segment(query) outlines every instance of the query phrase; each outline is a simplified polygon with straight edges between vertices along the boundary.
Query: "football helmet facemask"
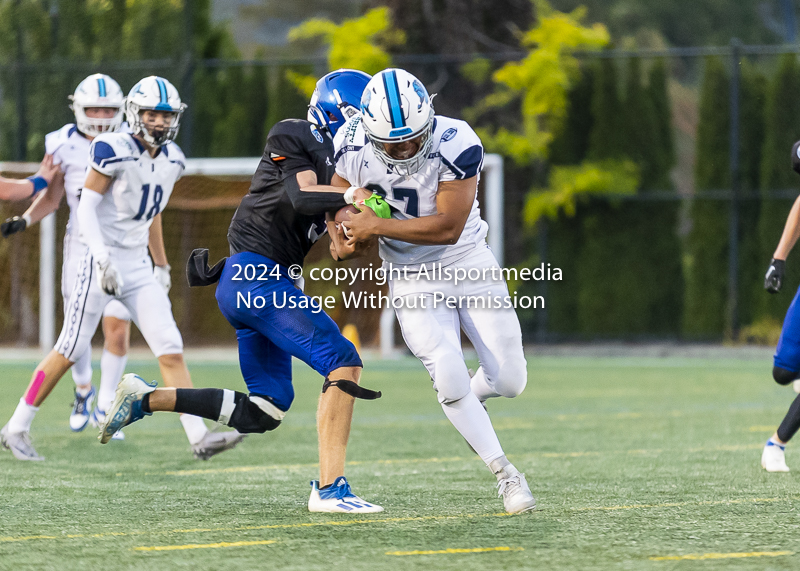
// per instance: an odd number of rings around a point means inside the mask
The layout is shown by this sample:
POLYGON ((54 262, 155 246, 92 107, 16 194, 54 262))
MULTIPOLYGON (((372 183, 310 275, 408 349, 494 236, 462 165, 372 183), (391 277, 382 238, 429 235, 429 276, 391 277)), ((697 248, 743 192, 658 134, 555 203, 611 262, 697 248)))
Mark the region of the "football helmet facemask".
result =
POLYGON ((166 79, 155 76, 150 76, 141 80, 131 89, 126 102, 126 118, 134 135, 139 135, 149 144, 157 147, 175 139, 178 134, 181 116, 188 105, 182 103, 177 89, 166 79), (165 129, 148 129, 143 120, 142 113, 147 110, 167 112, 174 114, 165 129))

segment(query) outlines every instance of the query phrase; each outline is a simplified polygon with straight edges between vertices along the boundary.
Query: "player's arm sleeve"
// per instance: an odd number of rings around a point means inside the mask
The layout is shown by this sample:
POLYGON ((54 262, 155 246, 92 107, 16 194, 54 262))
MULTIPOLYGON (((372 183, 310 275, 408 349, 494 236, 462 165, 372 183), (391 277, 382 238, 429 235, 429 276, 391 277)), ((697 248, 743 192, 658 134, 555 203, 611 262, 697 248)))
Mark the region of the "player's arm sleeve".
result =
MULTIPOLYGON (((315 164, 311 156, 312 150, 320 147, 320 143, 314 139, 310 129, 303 129, 298 131, 295 125, 285 126, 281 125, 271 131, 268 140, 265 156, 262 160, 271 160, 279 167, 284 178, 283 183, 294 208, 299 213, 305 215, 313 215, 340 208, 346 205, 343 196, 343 192, 305 191, 300 188, 296 174, 307 170, 316 171, 315 164)), ((320 180, 316 183, 322 184, 320 180)))
MULTIPOLYGON (((332 210, 338 210, 346 205, 343 192, 307 191, 301 189, 295 175, 284 180, 284 186, 295 210, 299 213, 305 215, 311 215, 320 214, 332 210)), ((342 191, 346 190, 342 187, 342 191)))
POLYGON ((439 181, 465 180, 476 176, 482 171, 484 156, 484 150, 479 137, 467 124, 462 122, 458 127, 456 135, 451 140, 442 142, 440 146, 441 165, 439 173, 439 181))
POLYGON ((104 241, 97 213, 97 208, 102 200, 104 195, 85 187, 82 191, 77 211, 77 218, 81 233, 96 262, 101 263, 105 262, 109 257, 109 251, 104 241))

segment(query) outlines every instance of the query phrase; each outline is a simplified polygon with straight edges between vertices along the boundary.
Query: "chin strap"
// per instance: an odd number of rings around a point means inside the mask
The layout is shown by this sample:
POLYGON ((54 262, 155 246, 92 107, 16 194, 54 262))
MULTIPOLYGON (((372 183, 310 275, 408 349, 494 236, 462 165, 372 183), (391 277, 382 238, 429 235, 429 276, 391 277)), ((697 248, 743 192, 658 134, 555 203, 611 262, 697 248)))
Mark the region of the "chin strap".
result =
POLYGON ((377 399, 381 397, 381 392, 363 388, 353 381, 347 380, 334 380, 332 381, 326 378, 323 384, 322 393, 324 394, 329 387, 335 386, 345 393, 356 398, 371 400, 377 399))

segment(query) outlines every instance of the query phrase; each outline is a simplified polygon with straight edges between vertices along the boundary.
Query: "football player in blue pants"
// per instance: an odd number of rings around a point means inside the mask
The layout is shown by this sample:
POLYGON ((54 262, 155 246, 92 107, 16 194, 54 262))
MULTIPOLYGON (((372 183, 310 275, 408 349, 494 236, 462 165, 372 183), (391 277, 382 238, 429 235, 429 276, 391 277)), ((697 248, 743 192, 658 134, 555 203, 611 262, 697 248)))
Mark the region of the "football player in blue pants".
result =
POLYGON ((355 397, 372 399, 381 395, 358 386, 362 362, 353 344, 342 336, 336 324, 294 284, 294 273, 313 244, 329 230, 333 241, 331 252, 338 259, 356 253, 344 246, 342 230, 326 215, 358 200, 378 201, 365 188, 336 190, 328 187, 334 172, 332 137, 350 116, 357 114, 361 95, 371 76, 354 70, 339 70, 322 77, 310 102, 308 120, 287 119, 276 124, 269 133, 266 148, 249 190, 233 217, 228 233, 231 256, 209 269, 207 250, 195 250, 189 261, 190 284, 205 285, 218 282, 216 296, 221 311, 238 333, 240 367, 250 394, 220 389, 156 389, 135 375, 125 375, 100 436, 106 442, 118 429, 155 411, 186 412, 232 426, 242 433, 263 432, 278 428, 293 400, 291 356, 301 359, 325 377, 317 415, 321 480, 313 482, 308 507, 312 512, 368 513, 383 511, 381 507, 358 498, 351 490, 344 475, 345 455, 355 397))
MULTIPOLYGON (((787 385, 797 380, 800 375, 800 290, 799 288, 785 316, 781 334, 774 358, 773 379, 781 385, 787 385)), ((763 450, 761 462, 763 468, 769 472, 789 472, 785 459, 785 446, 800 427, 800 396, 798 394, 775 434, 767 442, 763 450)), ((776 249, 765 277, 765 289, 770 293, 778 293, 783 283, 785 268, 785 260, 800 236, 800 197, 797 198, 789 214, 780 240, 776 249)), ((800 174, 800 140, 792 148, 792 165, 794 170, 800 174)), ((798 389, 797 382, 794 390, 798 389)))

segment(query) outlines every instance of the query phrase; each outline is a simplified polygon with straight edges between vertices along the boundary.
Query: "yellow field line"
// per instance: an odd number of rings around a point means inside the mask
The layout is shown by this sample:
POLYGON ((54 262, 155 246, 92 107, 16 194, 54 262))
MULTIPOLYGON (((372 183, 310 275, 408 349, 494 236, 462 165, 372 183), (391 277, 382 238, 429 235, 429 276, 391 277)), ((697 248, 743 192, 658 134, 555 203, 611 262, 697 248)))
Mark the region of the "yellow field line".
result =
MULTIPOLYGON (((239 466, 223 468, 180 470, 161 472, 145 472, 146 476, 160 475, 179 476, 189 476, 205 474, 219 474, 244 473, 262 471, 307 469, 319 467, 316 462, 306 464, 287 464, 256 466, 239 466)), ((665 453, 666 449, 635 449, 631 450, 582 451, 566 452, 539 452, 509 455, 514 459, 529 458, 567 458, 590 457, 619 454, 629 454, 640 455, 665 453)), ((347 462, 347 466, 384 465, 417 464, 474 461, 480 460, 477 456, 457 456, 453 457, 441 457, 353 461, 347 462)), ((734 452, 738 451, 755 450, 763 448, 763 444, 759 443, 738 445, 723 445, 712 447, 705 447, 689 448, 684 451, 692 453, 722 451, 734 452)))
POLYGON ((777 551, 775 552, 749 552, 727 553, 717 553, 691 554, 679 556, 673 556, 651 557, 648 559, 655 561, 688 560, 726 559, 737 558, 762 557, 775 557, 795 554, 791 551, 777 551))
POLYGON ((487 552, 500 552, 523 551, 525 548, 519 547, 498 546, 500 547, 478 548, 450 548, 442 550, 412 551, 404 551, 386 552, 386 555, 398 556, 421 555, 448 554, 480 553, 487 552))
POLYGON ((609 511, 635 509, 660 508, 673 507, 715 505, 728 505, 748 503, 767 503, 791 501, 800 499, 800 497, 792 497, 788 498, 751 498, 724 500, 708 501, 682 502, 676 502, 653 504, 635 504, 611 506, 595 506, 576 508, 571 508, 572 511, 609 511))
POLYGON ((40 535, 9 537, 0 537, 0 543, 16 542, 34 540, 48 540, 84 538, 122 537, 131 536, 161 534, 176 534, 230 531, 246 531, 276 529, 292 529, 335 526, 344 526, 427 521, 440 521, 464 519, 499 517, 507 517, 511 514, 501 513, 492 514, 469 514, 446 516, 417 516, 393 518, 369 519, 349 519, 289 524, 270 524, 251 526, 204 528, 178 529, 159 531, 106 532, 94 534, 72 534, 59 536, 45 535, 40 535))
POLYGON ((244 546, 267 545, 276 543, 276 540, 263 540, 259 541, 222 542, 206 544, 193 544, 181 545, 161 546, 139 547, 132 548, 135 551, 167 551, 180 550, 197 549, 218 548, 239 547, 244 546))
POLYGON ((755 425, 749 427, 748 432, 772 432, 776 430, 776 427, 773 425, 755 425))

